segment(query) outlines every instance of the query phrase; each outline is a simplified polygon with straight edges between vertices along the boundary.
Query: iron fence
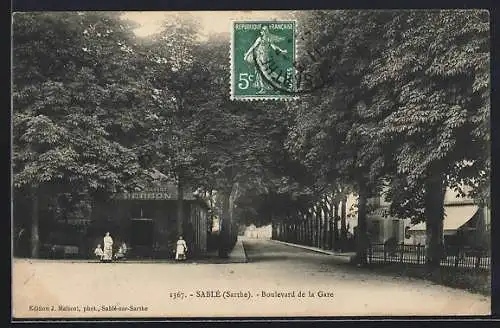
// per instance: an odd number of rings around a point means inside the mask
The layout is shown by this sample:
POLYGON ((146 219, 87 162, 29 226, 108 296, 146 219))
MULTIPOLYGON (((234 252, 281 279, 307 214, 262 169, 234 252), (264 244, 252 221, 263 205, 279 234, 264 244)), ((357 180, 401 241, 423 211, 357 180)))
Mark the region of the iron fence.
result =
MULTIPOLYGON (((371 244, 368 249, 367 256, 367 264, 390 264, 394 263, 422 265, 426 264, 426 258, 425 245, 409 245, 399 244, 391 246, 384 244, 371 244)), ((464 248, 445 249, 444 255, 441 260, 441 266, 446 267, 451 267, 465 269, 490 270, 491 266, 491 257, 489 253, 483 250, 474 249, 464 248)))

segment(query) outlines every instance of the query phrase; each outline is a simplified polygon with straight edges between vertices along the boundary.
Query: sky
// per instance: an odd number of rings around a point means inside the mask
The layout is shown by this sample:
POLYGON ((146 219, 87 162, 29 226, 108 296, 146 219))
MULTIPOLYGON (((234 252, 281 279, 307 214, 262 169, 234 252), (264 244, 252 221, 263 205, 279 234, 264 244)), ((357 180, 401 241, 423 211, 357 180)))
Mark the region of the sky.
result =
POLYGON ((292 16, 290 11, 202 11, 180 12, 166 12, 154 11, 146 12, 127 12, 124 17, 134 21, 142 26, 135 31, 138 36, 146 37, 158 31, 161 21, 173 15, 187 13, 199 20, 205 36, 212 33, 230 33, 231 20, 263 20, 288 19, 292 16))

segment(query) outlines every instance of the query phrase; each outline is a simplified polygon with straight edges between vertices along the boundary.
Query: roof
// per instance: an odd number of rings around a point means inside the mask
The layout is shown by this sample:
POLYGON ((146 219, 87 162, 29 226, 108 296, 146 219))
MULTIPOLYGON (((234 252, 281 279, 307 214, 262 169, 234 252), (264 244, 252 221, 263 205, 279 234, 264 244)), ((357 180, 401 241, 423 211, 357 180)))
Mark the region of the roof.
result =
MULTIPOLYGON (((478 206, 472 205, 462 205, 460 206, 445 206, 445 217, 443 223, 443 230, 457 230, 469 221, 475 215, 478 210, 478 206)), ((426 231, 426 225, 425 221, 415 225, 408 230, 412 231, 426 231)))

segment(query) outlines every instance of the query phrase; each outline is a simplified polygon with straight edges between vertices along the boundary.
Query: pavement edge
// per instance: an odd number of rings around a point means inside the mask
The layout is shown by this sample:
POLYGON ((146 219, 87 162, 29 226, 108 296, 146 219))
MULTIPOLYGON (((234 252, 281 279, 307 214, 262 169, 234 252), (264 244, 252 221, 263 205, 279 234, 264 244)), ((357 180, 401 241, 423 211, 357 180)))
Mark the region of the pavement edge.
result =
POLYGON ((319 248, 308 246, 297 244, 271 239, 269 239, 270 241, 281 244, 289 246, 303 249, 326 255, 330 255, 336 259, 340 259, 344 260, 347 259, 347 263, 352 264, 353 264, 355 259, 355 255, 343 253, 343 254, 336 253, 331 251, 325 250, 319 248))

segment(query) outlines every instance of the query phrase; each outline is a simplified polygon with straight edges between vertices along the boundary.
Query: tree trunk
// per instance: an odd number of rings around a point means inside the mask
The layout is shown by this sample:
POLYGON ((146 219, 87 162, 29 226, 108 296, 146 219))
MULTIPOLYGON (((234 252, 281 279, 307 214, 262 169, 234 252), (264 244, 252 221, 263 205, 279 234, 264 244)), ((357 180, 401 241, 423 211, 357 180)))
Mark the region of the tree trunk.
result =
POLYGON ((306 245, 306 225, 305 214, 303 213, 301 213, 301 243, 302 245, 306 245))
POLYGON ((341 239, 339 238, 338 219, 338 205, 336 202, 333 207, 334 207, 333 236, 333 241, 334 245, 333 250, 338 250, 343 248, 343 245, 341 239))
POLYGON ((300 242, 303 246, 304 245, 305 235, 305 228, 304 219, 304 215, 301 211, 299 215, 300 229, 300 242))
POLYGON ((324 244, 323 242, 325 250, 326 249, 330 249, 331 247, 330 243, 331 239, 332 238, 329 238, 331 234, 330 226, 331 218, 331 212, 326 204, 327 204, 327 200, 326 199, 323 207, 324 215, 324 244))
POLYGON ((284 241, 284 229, 283 218, 280 218, 279 225, 279 239, 280 241, 284 241))
POLYGON ((271 212, 271 221, 272 233, 271 238, 272 240, 276 240, 277 239, 277 235, 276 232, 277 228, 274 216, 271 212))
POLYGON ((315 240, 315 232, 314 234, 315 228, 315 214, 314 207, 313 207, 310 214, 310 231, 311 237, 310 244, 311 242, 310 246, 314 246, 315 240))
POLYGON ((302 215, 300 211, 301 210, 298 210, 296 216, 297 214, 297 243, 300 244, 302 243, 302 215))
POLYGON ((328 201, 325 197, 323 204, 324 222, 324 237, 323 246, 326 250, 331 248, 330 242, 331 244, 331 237, 330 239, 331 233, 330 227, 331 217, 331 212, 328 207, 328 201))
POLYGON ((315 217, 314 208, 312 208, 310 215, 310 236, 311 234, 310 246, 314 246, 315 237, 314 233, 315 227, 315 217))
POLYGON ((347 236, 346 215, 346 209, 347 197, 343 195, 341 202, 341 218, 340 216, 341 226, 340 234, 341 246, 341 247, 344 252, 347 242, 347 236))
POLYGON ((320 227, 321 213, 318 208, 318 207, 317 203, 314 207, 314 247, 319 247, 319 233, 320 227))
POLYGON ((291 224, 289 220, 291 219, 288 217, 285 219, 287 220, 286 223, 286 241, 288 242, 292 242, 291 237, 291 224))
POLYGON ((285 242, 289 242, 289 225, 287 220, 289 219, 286 217, 285 216, 284 223, 284 240, 285 242))
POLYGON ((327 249, 332 250, 333 248, 333 222, 334 218, 333 213, 333 209, 330 200, 327 196, 325 204, 325 210, 327 214, 327 234, 326 238, 327 242, 327 249))
POLYGON ((436 175, 429 177, 425 183, 425 193, 424 197, 425 205, 424 213, 426 222, 426 261, 431 271, 438 271, 443 253, 443 228, 444 206, 444 198, 445 190, 443 178, 438 173, 436 175))
POLYGON ((221 192, 222 202, 222 219, 221 230, 219 236, 219 257, 227 258, 229 251, 228 247, 231 235, 231 222, 229 205, 230 203, 230 192, 226 191, 221 192))
POLYGON ((368 242, 367 233, 366 210, 367 191, 364 183, 360 183, 359 189, 358 204, 358 230, 356 244, 357 252, 356 256, 358 264, 366 264, 366 260, 368 242))
POLYGON ((307 244, 308 246, 312 246, 312 239, 313 235, 312 230, 312 217, 313 219, 312 213, 311 211, 307 211, 307 219, 306 223, 307 231, 307 244))
POLYGON ((299 212, 295 212, 295 242, 299 244, 300 242, 300 214, 299 212))
POLYGON ((320 219, 319 226, 319 248, 324 248, 324 226, 325 218, 323 210, 323 206, 320 202, 319 207, 319 221, 320 219))
POLYGON ((184 194, 183 185, 180 178, 179 179, 177 186, 177 194, 178 192, 177 199, 177 218, 176 222, 177 228, 177 232, 178 236, 182 235, 183 233, 184 213, 184 203, 183 198, 184 194))
POLYGON ((286 217, 287 235, 287 242, 289 242, 293 243, 293 223, 292 218, 291 218, 289 213, 288 212, 286 217))
POLYGON ((322 207, 321 203, 318 203, 317 207, 318 221, 318 241, 317 246, 318 248, 322 248, 322 243, 323 235, 322 237, 323 231, 323 216, 322 207))
POLYGON ((38 188, 33 186, 31 198, 32 202, 32 211, 31 215, 32 219, 31 226, 31 258, 38 258, 39 256, 40 243, 39 236, 39 209, 38 188))

